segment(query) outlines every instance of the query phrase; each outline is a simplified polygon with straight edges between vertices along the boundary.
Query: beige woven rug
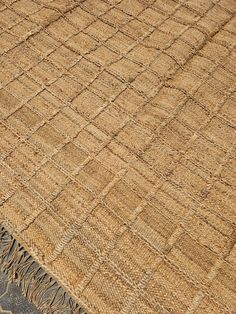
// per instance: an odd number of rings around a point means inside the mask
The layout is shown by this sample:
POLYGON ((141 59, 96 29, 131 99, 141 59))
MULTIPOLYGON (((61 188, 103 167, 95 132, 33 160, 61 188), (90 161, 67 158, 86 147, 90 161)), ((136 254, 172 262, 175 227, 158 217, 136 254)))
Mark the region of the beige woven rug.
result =
POLYGON ((1 160, 0 189, 1 197, 0 218, 1 228, 0 255, 2 268, 23 287, 24 293, 46 313, 67 313, 82 313, 81 306, 87 314, 169 314, 236 314, 236 64, 236 0, 0 0, 0 140, 1 160))

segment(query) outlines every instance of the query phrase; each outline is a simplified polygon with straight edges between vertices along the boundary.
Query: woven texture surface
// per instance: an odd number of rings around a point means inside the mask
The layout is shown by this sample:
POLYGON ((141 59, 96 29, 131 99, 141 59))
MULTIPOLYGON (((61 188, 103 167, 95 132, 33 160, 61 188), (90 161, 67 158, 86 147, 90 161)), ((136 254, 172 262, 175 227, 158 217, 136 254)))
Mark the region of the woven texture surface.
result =
POLYGON ((10 231, 39 263, 54 276, 90 314, 155 314, 159 313, 236 314, 236 171, 236 88, 236 54, 234 48, 236 41, 236 0, 188 0, 184 1, 154 0, 0 0, 0 7, 0 184, 1 202, 0 221, 5 228, 10 231))

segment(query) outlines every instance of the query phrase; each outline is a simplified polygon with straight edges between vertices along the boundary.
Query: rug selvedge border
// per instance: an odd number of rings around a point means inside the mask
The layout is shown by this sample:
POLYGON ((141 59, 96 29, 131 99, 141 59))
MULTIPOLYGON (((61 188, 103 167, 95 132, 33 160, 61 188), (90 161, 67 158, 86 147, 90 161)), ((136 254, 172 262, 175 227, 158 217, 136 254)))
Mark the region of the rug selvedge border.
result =
POLYGON ((7 231, 5 227, 0 224, 0 267, 3 272, 7 274, 9 282, 13 282, 19 286, 24 296, 40 310, 44 313, 57 314, 86 314, 85 310, 80 306, 58 282, 46 271, 39 264, 11 234, 7 231))

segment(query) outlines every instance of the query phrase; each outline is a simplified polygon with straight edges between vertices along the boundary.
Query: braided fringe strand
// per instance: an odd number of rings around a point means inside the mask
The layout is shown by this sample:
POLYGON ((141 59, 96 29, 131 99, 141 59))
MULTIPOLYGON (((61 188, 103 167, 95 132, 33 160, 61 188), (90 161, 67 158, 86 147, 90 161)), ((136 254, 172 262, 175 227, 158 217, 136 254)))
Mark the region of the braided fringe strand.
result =
POLYGON ((44 271, 25 250, 6 230, 4 227, 0 226, 0 267, 2 271, 8 275, 9 281, 17 284, 21 289, 24 296, 39 309, 46 314, 86 314, 84 310, 73 300, 55 280, 44 271))

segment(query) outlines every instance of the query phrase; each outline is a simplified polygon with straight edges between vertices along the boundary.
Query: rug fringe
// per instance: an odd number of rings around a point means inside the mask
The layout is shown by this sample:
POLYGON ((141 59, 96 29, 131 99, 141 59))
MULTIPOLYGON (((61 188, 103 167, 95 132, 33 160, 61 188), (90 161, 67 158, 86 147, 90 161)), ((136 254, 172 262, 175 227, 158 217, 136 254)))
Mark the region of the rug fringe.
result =
POLYGON ((4 227, 0 226, 0 267, 3 272, 7 274, 9 281, 17 284, 21 289, 24 296, 39 309, 44 313, 49 314, 86 314, 85 312, 51 276, 45 272, 45 270, 41 267, 38 264, 29 254, 8 232, 4 227))

